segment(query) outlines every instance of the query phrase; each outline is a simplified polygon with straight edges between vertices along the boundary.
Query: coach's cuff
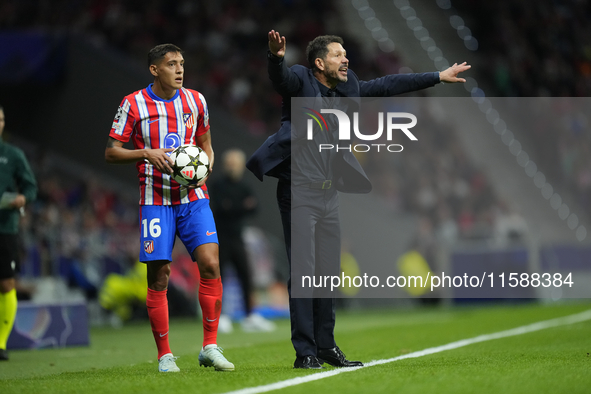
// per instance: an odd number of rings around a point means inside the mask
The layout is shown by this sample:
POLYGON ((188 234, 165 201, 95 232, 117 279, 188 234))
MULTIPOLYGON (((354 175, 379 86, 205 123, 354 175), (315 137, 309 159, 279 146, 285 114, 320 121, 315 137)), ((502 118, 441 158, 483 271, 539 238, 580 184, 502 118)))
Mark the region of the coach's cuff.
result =
POLYGON ((267 56, 268 60, 274 63, 279 64, 283 61, 283 57, 280 57, 275 55, 269 50, 267 50, 267 56))

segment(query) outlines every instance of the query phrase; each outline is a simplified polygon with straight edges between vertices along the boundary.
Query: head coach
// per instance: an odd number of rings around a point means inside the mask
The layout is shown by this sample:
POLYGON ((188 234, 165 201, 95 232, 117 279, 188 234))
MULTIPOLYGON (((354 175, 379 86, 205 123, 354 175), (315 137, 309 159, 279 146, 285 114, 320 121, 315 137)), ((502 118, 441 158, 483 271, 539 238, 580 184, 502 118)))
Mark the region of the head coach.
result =
MULTIPOLYGON (((296 352, 294 368, 321 369, 324 362, 336 367, 348 367, 363 366, 361 362, 348 360, 336 344, 334 336, 335 318, 335 298, 292 298, 293 269, 297 266, 306 272, 339 272, 340 262, 340 230, 338 212, 338 191, 350 193, 367 193, 371 191, 371 184, 361 166, 351 152, 346 150, 325 152, 310 149, 301 151, 301 160, 292 162, 291 97, 315 97, 319 98, 342 97, 388 97, 433 86, 440 82, 466 82, 458 74, 470 68, 466 63, 456 64, 441 72, 414 74, 389 75, 369 81, 361 81, 349 67, 343 40, 337 36, 319 36, 309 43, 306 53, 310 68, 298 64, 288 68, 284 58, 286 47, 286 38, 272 29, 268 34, 269 43, 268 60, 268 73, 274 88, 283 98, 281 123, 279 131, 268 138, 247 162, 247 167, 262 181, 264 175, 278 178, 277 197, 282 221, 287 252, 292 274, 288 283, 292 343, 296 352), (307 163, 317 163, 313 167, 307 163), (314 236, 321 233, 322 237, 314 236)), ((336 140, 336 134, 321 137, 336 140)))

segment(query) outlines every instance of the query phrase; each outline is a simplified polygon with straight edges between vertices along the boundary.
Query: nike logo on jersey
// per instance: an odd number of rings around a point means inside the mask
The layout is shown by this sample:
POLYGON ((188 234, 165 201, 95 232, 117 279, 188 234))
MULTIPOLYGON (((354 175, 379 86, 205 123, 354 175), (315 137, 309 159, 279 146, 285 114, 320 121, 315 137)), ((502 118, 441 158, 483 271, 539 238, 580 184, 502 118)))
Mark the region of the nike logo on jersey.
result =
POLYGON ((156 119, 152 120, 148 120, 148 124, 150 124, 158 121, 160 119, 156 119))
POLYGON ((215 322, 217 319, 218 318, 211 320, 210 319, 206 317, 207 318, 205 318, 207 322, 215 322))
POLYGON ((168 330, 167 332, 163 334, 159 334, 160 337, 163 337, 167 335, 168 334, 168 330))
POLYGON ((211 232, 207 231, 206 234, 208 236, 210 236, 216 233, 217 232, 211 232))

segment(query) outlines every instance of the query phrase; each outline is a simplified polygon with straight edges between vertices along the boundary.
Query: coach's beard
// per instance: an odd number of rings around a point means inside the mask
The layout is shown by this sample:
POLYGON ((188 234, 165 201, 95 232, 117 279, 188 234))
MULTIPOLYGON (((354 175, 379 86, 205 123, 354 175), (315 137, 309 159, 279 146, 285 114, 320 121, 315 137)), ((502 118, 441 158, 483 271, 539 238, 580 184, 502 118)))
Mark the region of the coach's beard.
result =
POLYGON ((337 79, 341 82, 347 82, 348 78, 347 72, 348 70, 348 66, 346 65, 342 65, 338 70, 336 74, 337 75, 337 79))

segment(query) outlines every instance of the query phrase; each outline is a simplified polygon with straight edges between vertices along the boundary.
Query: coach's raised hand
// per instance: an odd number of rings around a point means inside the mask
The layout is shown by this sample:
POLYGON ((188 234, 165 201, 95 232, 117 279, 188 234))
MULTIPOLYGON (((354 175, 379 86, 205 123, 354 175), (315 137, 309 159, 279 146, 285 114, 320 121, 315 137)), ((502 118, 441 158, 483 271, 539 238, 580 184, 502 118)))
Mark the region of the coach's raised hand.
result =
POLYGON ((452 83, 461 82, 463 83, 467 81, 463 78, 458 78, 457 76, 460 72, 464 72, 472 67, 465 62, 460 64, 454 63, 454 65, 445 70, 440 72, 440 82, 452 83))
POLYGON ((285 55, 286 45, 286 41, 285 37, 280 35, 277 31, 272 30, 268 33, 269 43, 269 48, 272 54, 278 57, 282 57, 285 55))

